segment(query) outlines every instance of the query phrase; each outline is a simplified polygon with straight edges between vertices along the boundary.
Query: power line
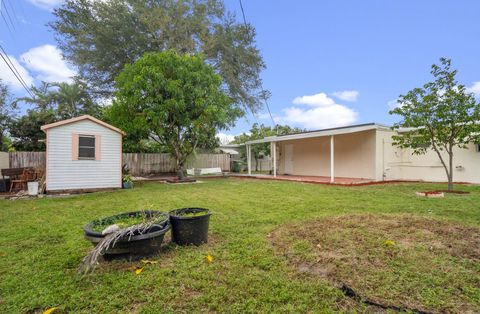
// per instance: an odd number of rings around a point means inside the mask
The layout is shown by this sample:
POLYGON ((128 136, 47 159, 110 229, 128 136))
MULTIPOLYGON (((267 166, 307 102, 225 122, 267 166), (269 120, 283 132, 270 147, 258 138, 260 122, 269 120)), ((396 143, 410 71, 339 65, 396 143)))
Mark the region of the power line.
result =
POLYGON ((2 46, 0 44, 0 49, 6 57, 10 63, 11 66, 13 67, 17 74, 21 79, 24 84, 24 85, 28 86, 28 85, 21 75, 17 68, 15 66, 13 62, 10 58, 8 54, 2 46))
POLYGON ((1 10, 1 6, 3 3, 4 10, 7 15, 8 19, 14 30, 16 30, 15 27, 15 26, 12 19, 10 14, 6 6, 5 1, 1 1, 0 4, 0 8, 1 10))
POLYGON ((31 97, 34 97, 34 95, 28 87, 27 83, 25 81, 15 66, 2 46, 0 44, 0 50, 3 52, 0 52, 0 57, 1 57, 12 72, 16 78, 24 88, 31 97))
POLYGON ((2 17, 4 21, 10 35, 11 36, 13 37, 12 31, 5 17, 1 11, 0 9, 0 14, 2 17))
POLYGON ((18 25, 19 23, 18 17, 17 15, 13 5, 12 4, 10 0, 6 0, 6 1, 9 5, 9 7, 10 7, 15 20, 18 25))
MULTIPOLYGON (((242 14, 244 24, 247 29, 249 28, 246 18, 243 6, 242 0, 239 0, 239 2, 242 14)), ((265 95, 265 97, 263 99, 268 111, 270 117, 272 121, 274 128, 276 125, 276 124, 271 113, 268 102, 265 95)), ((261 80, 260 82, 260 86, 262 90, 262 92, 265 90, 263 86, 263 82, 261 80)))

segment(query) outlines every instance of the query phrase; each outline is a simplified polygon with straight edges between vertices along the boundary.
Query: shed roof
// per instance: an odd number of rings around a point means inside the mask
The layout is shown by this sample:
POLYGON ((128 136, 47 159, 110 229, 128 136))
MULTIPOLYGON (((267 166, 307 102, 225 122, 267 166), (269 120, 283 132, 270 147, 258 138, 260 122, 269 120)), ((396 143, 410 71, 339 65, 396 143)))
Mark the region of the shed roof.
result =
POLYGON ((270 142, 274 142, 292 140, 296 140, 300 139, 336 135, 352 133, 370 130, 378 129, 391 130, 388 126, 380 124, 374 123, 365 123, 367 124, 362 124, 346 126, 341 127, 324 129, 293 134, 282 135, 266 137, 262 139, 256 140, 248 141, 244 144, 254 144, 270 142))
POLYGON ((57 127, 73 123, 85 120, 89 120, 100 125, 110 129, 123 135, 126 135, 126 133, 120 129, 100 120, 89 115, 83 115, 77 117, 60 121, 42 126, 41 130, 45 132, 46 130, 57 127))

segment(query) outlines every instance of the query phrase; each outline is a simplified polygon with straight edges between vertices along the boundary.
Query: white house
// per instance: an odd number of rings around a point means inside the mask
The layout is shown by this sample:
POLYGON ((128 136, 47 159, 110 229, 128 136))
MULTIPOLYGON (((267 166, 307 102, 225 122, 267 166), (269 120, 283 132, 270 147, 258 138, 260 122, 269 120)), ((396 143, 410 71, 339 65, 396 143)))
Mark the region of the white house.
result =
MULTIPOLYGON (((447 181, 444 169, 436 153, 432 150, 424 155, 413 155, 411 150, 394 146, 392 136, 398 133, 387 126, 373 123, 319 130, 288 135, 273 136, 262 139, 246 142, 248 156, 251 156, 251 146, 260 143, 271 143, 273 177, 279 175, 324 177, 333 183, 340 182, 344 179, 360 179, 370 181, 381 181, 404 180, 441 182, 447 181)), ((480 147, 478 143, 469 143, 466 149, 454 149, 454 181, 459 182, 480 183, 480 147)), ((252 158, 247 157, 250 174, 252 167, 252 158)), ((400 134, 409 130, 399 130, 400 134)))
POLYGON ((91 190, 121 188, 122 184, 122 138, 125 133, 121 130, 89 115, 77 117, 42 126, 41 128, 46 134, 46 192, 53 192, 79 190, 91 190))

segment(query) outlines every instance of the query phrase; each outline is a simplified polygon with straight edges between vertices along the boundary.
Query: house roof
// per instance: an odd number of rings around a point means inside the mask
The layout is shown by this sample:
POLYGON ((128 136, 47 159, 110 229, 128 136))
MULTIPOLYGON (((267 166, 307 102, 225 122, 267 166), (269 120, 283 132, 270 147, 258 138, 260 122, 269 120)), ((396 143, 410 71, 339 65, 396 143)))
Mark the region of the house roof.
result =
POLYGON ((46 130, 57 127, 73 123, 85 120, 89 120, 100 125, 110 129, 119 133, 123 135, 126 135, 126 133, 120 129, 100 120, 89 115, 83 115, 77 117, 60 121, 42 126, 41 130, 45 132, 46 130))
POLYGON ((389 126, 384 125, 375 123, 365 123, 367 124, 362 124, 346 126, 341 127, 324 129, 284 135, 266 137, 258 140, 248 141, 244 144, 254 144, 270 142, 274 142, 310 138, 327 136, 345 134, 365 131, 370 130, 380 129, 387 130, 392 130, 389 126))

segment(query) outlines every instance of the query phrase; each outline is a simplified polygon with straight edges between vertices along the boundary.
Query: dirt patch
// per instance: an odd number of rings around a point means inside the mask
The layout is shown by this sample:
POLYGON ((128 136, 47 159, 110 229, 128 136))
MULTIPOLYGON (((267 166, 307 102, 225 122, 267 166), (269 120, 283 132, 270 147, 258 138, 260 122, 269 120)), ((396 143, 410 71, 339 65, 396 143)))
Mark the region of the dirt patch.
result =
POLYGON ((480 312, 480 267, 480 229, 445 221, 408 215, 351 215, 330 218, 299 224, 282 226, 271 233, 269 238, 277 253, 286 257, 288 263, 299 272, 326 279, 344 291, 353 293, 357 301, 363 301, 363 305, 379 304, 387 309, 408 309, 418 312, 447 312, 451 313, 480 312))

